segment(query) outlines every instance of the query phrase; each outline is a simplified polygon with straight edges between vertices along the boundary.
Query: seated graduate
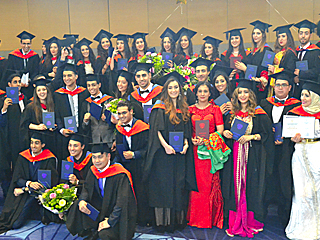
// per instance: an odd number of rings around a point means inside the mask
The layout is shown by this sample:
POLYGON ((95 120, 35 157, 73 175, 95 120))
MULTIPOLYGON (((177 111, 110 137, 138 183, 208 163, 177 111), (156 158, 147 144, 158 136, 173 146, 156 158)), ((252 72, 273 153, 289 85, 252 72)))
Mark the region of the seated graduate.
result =
POLYGON ((86 239, 116 239, 127 240, 132 239, 135 229, 137 213, 136 202, 130 173, 120 164, 112 164, 110 161, 111 156, 110 149, 106 143, 93 144, 92 151, 92 159, 93 165, 87 175, 80 198, 70 208, 66 224, 68 229, 72 235, 78 234, 80 236, 85 236, 90 235, 86 239), (88 215, 96 212, 91 206, 100 212, 94 222, 88 215))
POLYGON ((125 168, 129 170, 132 176, 134 187, 137 199, 138 213, 138 224, 145 225, 149 222, 150 224, 150 212, 151 210, 148 206, 148 200, 146 192, 148 186, 142 182, 143 169, 142 168, 146 157, 148 141, 149 125, 146 123, 133 117, 134 112, 131 103, 127 101, 120 101, 117 108, 119 118, 119 122, 116 127, 117 131, 116 136, 116 142, 118 153, 115 161, 121 162, 125 168))
POLYGON ((0 216, 0 234, 11 229, 16 229, 22 227, 26 220, 36 218, 42 215, 42 223, 49 223, 48 217, 52 214, 40 206, 35 198, 36 193, 45 187, 38 181, 38 170, 51 170, 51 186, 55 186, 58 182, 58 173, 56 169, 57 161, 56 157, 47 149, 44 149, 45 145, 42 134, 38 133, 34 133, 31 137, 30 149, 28 149, 20 153, 18 158, 17 163, 10 186, 3 210, 0 216))
POLYGON ((87 89, 91 96, 87 98, 82 103, 81 111, 84 115, 82 124, 82 128, 86 134, 92 138, 92 142, 96 143, 99 142, 107 142, 110 148, 111 147, 114 139, 114 125, 110 122, 108 123, 104 114, 105 104, 113 98, 108 95, 104 94, 100 91, 101 85, 99 78, 96 75, 90 74, 86 76, 87 89), (93 102, 103 108, 99 116, 91 116, 91 103, 93 102), (95 118, 99 117, 99 119, 95 118))

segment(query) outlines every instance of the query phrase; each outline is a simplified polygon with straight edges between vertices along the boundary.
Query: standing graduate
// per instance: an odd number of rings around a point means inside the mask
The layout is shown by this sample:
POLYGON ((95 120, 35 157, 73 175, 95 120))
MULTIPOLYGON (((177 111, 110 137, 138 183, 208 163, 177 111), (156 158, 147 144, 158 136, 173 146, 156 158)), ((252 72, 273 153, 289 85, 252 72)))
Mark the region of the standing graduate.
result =
POLYGON ((178 37, 176 51, 177 55, 178 56, 174 57, 173 62, 177 65, 186 65, 188 64, 188 60, 192 58, 194 56, 192 40, 191 40, 193 36, 197 34, 198 33, 194 31, 183 27, 177 32, 177 39, 178 37))
POLYGON ((114 239, 128 240, 133 238, 135 230, 137 213, 136 202, 132 183, 131 174, 121 165, 116 163, 112 164, 110 161, 111 156, 109 148, 107 144, 99 143, 101 144, 94 144, 92 148, 92 159, 93 165, 87 175, 81 195, 78 201, 73 204, 69 211, 66 226, 72 235, 87 236, 89 235, 88 239, 114 239), (88 208, 88 203, 100 212, 95 222, 88 216, 91 212, 88 208))
POLYGON ((316 45, 311 43, 310 41, 315 28, 318 27, 314 23, 307 20, 302 21, 293 25, 298 28, 298 34, 300 45, 296 49, 298 57, 298 61, 302 61, 307 60, 308 66, 308 70, 303 70, 295 69, 294 74, 298 76, 294 78, 295 83, 294 88, 294 97, 300 98, 301 87, 299 81, 300 79, 304 79, 311 80, 317 83, 318 79, 318 76, 320 72, 320 57, 319 59, 320 52, 320 48, 316 45))
POLYGON ((17 49, 9 53, 8 61, 7 66, 7 71, 3 76, 6 80, 10 74, 10 70, 17 70, 24 74, 22 77, 27 83, 23 83, 21 86, 22 88, 21 92, 25 94, 28 99, 32 97, 33 91, 33 87, 29 84, 30 80, 34 78, 39 72, 39 65, 40 59, 38 54, 34 51, 29 48, 31 48, 32 40, 35 36, 30 33, 23 31, 17 36, 20 40, 21 49, 17 49))
POLYGON ((105 104, 113 98, 109 95, 103 94, 100 90, 101 86, 101 82, 99 80, 96 75, 91 75, 86 76, 87 84, 87 89, 91 96, 87 98, 83 102, 81 108, 82 108, 81 112, 84 114, 83 121, 81 124, 81 126, 85 133, 92 138, 92 142, 95 143, 104 142, 108 143, 110 149, 114 140, 114 125, 111 123, 106 121, 104 114, 106 109, 105 104), (96 104, 101 107, 101 111, 99 116, 94 116, 90 113, 91 111, 91 104, 96 104))
MULTIPOLYGON (((162 54, 164 52, 168 53, 172 53, 174 58, 176 55, 176 46, 175 44, 177 40, 177 36, 175 32, 173 31, 168 27, 167 27, 160 37, 161 39, 161 50, 160 54, 162 54)), ((171 60, 169 60, 167 64, 169 68, 170 67, 173 67, 173 61, 171 60)))
POLYGON ((129 35, 123 34, 119 34, 115 36, 112 37, 117 39, 116 44, 116 48, 114 49, 110 63, 110 69, 113 70, 117 71, 117 67, 118 59, 120 58, 127 59, 128 62, 132 55, 129 47, 128 40, 130 37, 129 35))
POLYGON ((218 51, 219 46, 222 41, 218 39, 214 38, 210 36, 206 36, 206 37, 202 39, 206 42, 202 45, 200 53, 202 55, 199 55, 203 58, 213 61, 213 62, 218 64, 221 65, 221 60, 219 57, 219 49, 218 51))
POLYGON ((225 32, 227 41, 229 39, 228 49, 224 51, 221 55, 221 60, 223 64, 227 67, 230 67, 230 61, 232 57, 240 57, 242 61, 236 61, 235 64, 236 69, 231 73, 230 77, 234 79, 244 78, 244 72, 238 69, 237 66, 239 66, 240 62, 246 62, 247 56, 247 55, 251 52, 246 49, 244 49, 244 43, 241 31, 245 29, 246 28, 235 28, 237 29, 232 29, 225 32))
POLYGON ((127 100, 129 100, 129 97, 134 90, 133 88, 134 80, 134 74, 125 70, 121 70, 120 69, 119 74, 117 81, 117 87, 115 91, 113 96, 116 98, 121 98, 127 100))
POLYGON ((46 210, 39 205, 35 196, 39 190, 43 189, 42 184, 38 182, 38 170, 51 170, 51 186, 55 186, 58 182, 58 173, 56 169, 57 159, 48 149, 44 149, 45 145, 42 138, 42 134, 34 133, 31 137, 30 149, 28 149, 20 153, 18 158, 17 163, 7 197, 2 211, 0 217, 0 234, 11 229, 15 229, 20 228, 24 223, 25 225, 27 219, 39 218, 40 214, 43 216, 42 221, 45 221, 46 210))
MULTIPOLYGON (((3 89, 5 89, 7 83, 5 78, 4 80, 3 78, 2 78, 6 70, 7 66, 7 59, 4 57, 0 56, 0 90, 3 89)), ((1 45, 1 39, 0 41, 0 47, 1 45)))
POLYGON ((271 121, 265 111, 259 106, 257 106, 255 95, 253 91, 254 86, 254 81, 243 79, 239 79, 239 83, 232 96, 232 112, 228 114, 225 124, 225 129, 223 134, 229 141, 228 145, 233 150, 233 155, 229 156, 229 161, 226 162, 222 171, 222 191, 224 199, 225 216, 229 210, 229 226, 226 232, 228 236, 232 237, 238 235, 245 237, 252 237, 259 232, 263 230, 264 224, 262 223, 266 214, 264 206, 265 204, 265 194, 267 179, 272 174, 273 165, 274 143, 273 138, 271 121), (236 119, 249 123, 246 132, 237 141, 233 139, 233 134, 230 130, 236 119))
POLYGON ((53 37, 49 39, 46 41, 47 51, 46 50, 47 53, 45 59, 42 60, 40 64, 40 73, 44 75, 47 79, 51 79, 55 78, 55 75, 57 71, 57 68, 58 60, 60 56, 60 48, 59 41, 54 35, 53 37))
POLYGON ((186 217, 188 205, 188 197, 189 191, 197 191, 197 187, 194 164, 194 159, 191 138, 191 123, 188 110, 188 106, 180 83, 180 79, 172 74, 163 76, 168 79, 164 85, 162 94, 160 100, 154 105, 149 119, 150 127, 149 134, 148 151, 144 168, 144 179, 149 183, 149 206, 154 208, 155 216, 156 229, 161 232, 167 231, 172 232, 177 229, 183 229, 186 225, 186 217), (170 134, 172 138, 179 140, 182 136, 181 142, 180 153, 173 148, 170 138, 170 134), (180 132, 180 136, 175 134, 175 132, 180 132))
POLYGON ((130 36, 133 38, 132 47, 132 51, 131 49, 132 55, 132 56, 130 60, 128 61, 135 61, 137 62, 139 60, 146 54, 148 47, 146 40, 146 35, 147 37, 148 33, 145 33, 137 32, 130 36))
POLYGON ((19 152, 23 150, 22 146, 20 145, 21 135, 19 130, 20 122, 21 115, 25 108, 27 104, 27 97, 25 97, 23 93, 20 92, 21 86, 21 75, 16 73, 9 75, 7 81, 8 87, 18 87, 19 93, 19 104, 13 104, 11 99, 4 95, 3 107, 2 105, 1 114, 7 116, 7 130, 8 136, 7 134, 9 152, 8 159, 9 162, 12 162, 12 168, 14 169, 16 161, 18 157, 19 152))
POLYGON ((151 210, 148 203, 148 185, 142 182, 143 172, 143 167, 145 162, 147 151, 148 143, 149 125, 146 123, 133 117, 133 111, 131 103, 127 101, 122 101, 118 103, 117 109, 119 117, 119 122, 116 126, 117 131, 116 136, 116 144, 118 151, 117 161, 123 164, 124 167, 131 173, 135 192, 137 200, 138 213, 138 217, 137 221, 139 225, 144 226, 151 222, 151 210))
MULTIPOLYGON (((292 180, 291 161, 293 150, 293 143, 288 139, 282 139, 284 141, 274 140, 275 148, 274 155, 274 159, 278 159, 274 163, 272 175, 267 179, 266 196, 266 210, 270 203, 276 203, 278 206, 278 214, 283 225, 286 226, 288 222, 290 214, 292 194, 292 180)), ((274 88, 275 96, 270 97, 261 101, 261 107, 265 110, 273 124, 280 123, 283 127, 283 116, 287 114, 293 108, 300 105, 300 101, 289 96, 289 94, 293 84, 293 73, 280 72, 269 76, 276 78, 274 88)))

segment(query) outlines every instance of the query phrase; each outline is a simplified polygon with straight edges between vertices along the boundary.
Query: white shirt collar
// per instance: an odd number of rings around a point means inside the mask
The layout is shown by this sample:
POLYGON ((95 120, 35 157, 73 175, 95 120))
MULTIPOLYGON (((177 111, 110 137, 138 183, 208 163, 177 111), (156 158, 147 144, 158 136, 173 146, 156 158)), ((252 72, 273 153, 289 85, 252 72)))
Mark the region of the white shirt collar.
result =
MULTIPOLYGON (((309 42, 303 47, 301 48, 303 49, 307 49, 311 44, 311 42, 309 42)), ((300 45, 300 47, 301 47, 301 46, 300 45)))
POLYGON ((147 89, 142 90, 142 88, 139 88, 140 91, 144 91, 149 90, 149 93, 152 91, 153 85, 151 82, 149 86, 147 89))
MULTIPOLYGON (((34 153, 33 153, 31 149, 30 153, 31 152, 32 157, 35 157, 34 153)), ((43 150, 41 150, 40 154, 41 154, 43 150)), ((38 155, 39 155, 39 154, 38 153, 38 155)))
POLYGON ((101 100, 102 96, 101 90, 98 95, 95 97, 91 95, 91 98, 100 98, 101 100))
POLYGON ((286 101, 287 100, 289 96, 285 97, 287 98, 281 99, 280 99, 275 96, 275 100, 276 99, 279 101, 286 101))
POLYGON ((76 88, 73 90, 68 89, 67 85, 66 88, 66 89, 70 91, 73 91, 77 89, 78 87, 77 85, 76 88))
POLYGON ((110 159, 106 167, 102 170, 97 169, 100 171, 98 172, 103 172, 107 169, 108 169, 110 165, 110 161, 111 161, 110 159))

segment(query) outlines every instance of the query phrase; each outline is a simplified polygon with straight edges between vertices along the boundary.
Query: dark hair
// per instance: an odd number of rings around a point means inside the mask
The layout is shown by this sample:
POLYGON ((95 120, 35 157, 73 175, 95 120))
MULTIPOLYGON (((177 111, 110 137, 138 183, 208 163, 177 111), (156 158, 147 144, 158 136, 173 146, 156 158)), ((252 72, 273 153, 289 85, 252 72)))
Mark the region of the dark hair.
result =
POLYGON ((181 46, 181 43, 180 43, 183 36, 186 36, 189 42, 188 51, 188 55, 191 57, 193 54, 193 45, 191 39, 188 35, 182 35, 179 39, 177 43, 177 53, 180 54, 185 55, 185 54, 181 46))
POLYGON ((125 100, 123 101, 119 101, 118 104, 117 108, 122 107, 127 107, 129 112, 130 111, 132 110, 132 105, 129 101, 125 100))
POLYGON ((169 78, 164 85, 163 88, 160 99, 165 105, 165 113, 169 115, 169 119, 172 124, 176 125, 180 123, 181 121, 177 115, 177 108, 181 109, 182 119, 185 123, 189 120, 190 114, 188 110, 188 105, 186 101, 186 97, 183 92, 182 86, 181 85, 175 78, 171 77, 169 77, 169 78), (178 108, 175 107, 173 102, 168 93, 168 86, 171 82, 175 82, 174 81, 178 83, 179 87, 179 91, 180 93, 176 103, 177 107, 178 108))
MULTIPOLYGON (((290 47, 294 52, 295 50, 295 46, 293 37, 291 33, 291 32, 290 30, 287 34, 286 32, 287 38, 287 43, 284 48, 285 50, 283 56, 283 58, 290 47)), ((274 47, 275 47, 275 51, 276 53, 280 52, 283 48, 284 47, 281 47, 278 41, 279 35, 278 30, 276 33, 276 39, 274 47)))
MULTIPOLYGON (((35 113, 36 119, 38 124, 40 124, 42 121, 43 123, 42 114, 42 109, 40 99, 38 98, 37 91, 37 87, 34 88, 33 99, 32 103, 32 107, 35 113)), ((54 103, 51 91, 50 90, 47 86, 45 86, 47 90, 46 106, 48 112, 54 112, 54 103)), ((33 78, 36 79, 38 78, 33 78)))
MULTIPOLYGON (((139 38, 137 38, 137 39, 133 41, 132 46, 132 54, 135 58, 137 56, 138 52, 137 48, 136 47, 136 41, 139 39, 141 39, 139 38)), ((144 43, 144 50, 143 48, 144 53, 145 55, 148 48, 146 40, 143 38, 141 38, 142 39, 144 43)))
POLYGON ((213 99, 215 99, 220 96, 220 92, 216 89, 215 84, 216 79, 220 76, 223 76, 225 80, 227 83, 227 92, 226 94, 228 97, 230 99, 232 95, 232 89, 229 79, 230 78, 226 75, 228 74, 223 73, 221 74, 219 74, 214 77, 211 81, 213 88, 213 99))
MULTIPOLYGON (((116 88, 116 89, 114 93, 116 98, 121 98, 128 99, 128 97, 134 90, 131 82, 130 82, 124 77, 128 84, 125 94, 122 96, 120 91, 119 90, 117 86, 116 88)), ((120 77, 119 75, 118 78, 120 77)), ((117 85, 117 83, 115 84, 117 85)))
POLYGON ((124 50, 125 56, 123 56, 121 52, 118 53, 121 55, 124 59, 124 57, 129 60, 131 57, 131 53, 128 43, 128 41, 120 40, 116 40, 118 41, 116 42, 121 41, 124 43, 124 50))
MULTIPOLYGON (((168 37, 171 45, 171 54, 172 52, 174 57, 176 50, 176 48, 175 41, 170 37, 168 37)), ((164 38, 162 38, 161 41, 161 52, 166 52, 164 48, 164 38)))
POLYGON ((10 76, 6 79, 8 80, 6 81, 11 83, 14 77, 18 77, 21 78, 21 75, 17 73, 16 73, 9 75, 10 76))
POLYGON ((213 99, 213 89, 211 84, 207 81, 203 81, 198 83, 197 83, 194 90, 194 94, 195 94, 197 98, 197 93, 199 88, 203 85, 207 86, 209 90, 210 94, 208 101, 211 101, 209 100, 213 99))
POLYGON ((260 29, 256 28, 254 28, 252 31, 251 37, 252 39, 253 48, 252 50, 253 52, 255 47, 256 49, 257 45, 254 41, 253 36, 253 34, 254 30, 257 29, 262 33, 262 39, 260 47, 258 49, 259 52, 262 52, 264 49, 264 47, 266 43, 266 34, 265 30, 260 29))
POLYGON ((57 59, 57 61, 60 56, 60 46, 58 42, 56 41, 55 41, 51 42, 51 43, 47 45, 46 50, 46 56, 44 62, 44 66, 46 66, 46 67, 50 65, 51 63, 51 59, 53 56, 50 51, 50 48, 52 44, 56 44, 58 48, 57 59))
POLYGON ((212 46, 213 50, 212 56, 210 60, 216 60, 214 59, 219 58, 219 53, 218 48, 217 48, 211 44, 206 42, 202 45, 200 53, 203 58, 207 58, 208 57, 205 53, 205 44, 210 44, 212 46))
POLYGON ((32 43, 32 39, 31 39, 25 38, 27 39, 20 39, 20 42, 21 44, 23 40, 30 40, 30 43, 32 43))
MULTIPOLYGON (((98 45, 97 48, 98 56, 100 56, 100 57, 102 61, 102 62, 106 62, 107 59, 109 54, 109 48, 112 47, 112 42, 109 38, 105 37, 103 38, 107 38, 109 40, 110 44, 110 45, 108 49, 108 50, 104 49, 101 44, 101 42, 100 40, 98 45)), ((102 37, 101 41, 102 39, 103 39, 102 37)))
MULTIPOLYGON (((241 32, 240 35, 236 35, 240 37, 239 53, 243 58, 246 58, 246 54, 243 43, 243 38, 241 32)), ((231 40, 232 36, 230 36, 229 40, 228 49, 226 53, 226 58, 229 59, 231 54, 232 54, 233 50, 233 46, 231 44, 231 40)))
POLYGON ((94 53, 91 47, 86 45, 82 45, 80 48, 80 58, 83 62, 84 64, 84 57, 81 51, 81 47, 83 46, 87 46, 89 51, 89 61, 91 62, 92 66, 93 67, 96 61, 96 58, 94 53))

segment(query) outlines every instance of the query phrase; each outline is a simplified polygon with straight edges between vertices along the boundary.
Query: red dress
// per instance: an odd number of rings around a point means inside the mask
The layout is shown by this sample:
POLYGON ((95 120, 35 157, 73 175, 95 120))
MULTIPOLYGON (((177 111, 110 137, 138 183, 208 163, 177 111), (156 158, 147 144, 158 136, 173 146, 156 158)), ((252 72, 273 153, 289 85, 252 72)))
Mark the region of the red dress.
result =
MULTIPOLYGON (((220 183, 219 170, 214 174, 210 174, 211 167, 211 163, 210 159, 206 160, 199 160, 197 153, 197 146, 194 145, 194 156, 196 177, 199 192, 192 191, 190 194, 188 212, 187 218, 188 222, 188 225, 200 228, 211 228, 216 225, 219 229, 223 227, 223 201, 220 183)), ((223 125, 223 118, 219 107, 213 104, 204 109, 199 109, 194 105, 189 107, 193 128, 193 139, 195 136, 195 120, 209 120, 209 129, 210 133, 214 133, 216 130, 216 125, 223 125)))

